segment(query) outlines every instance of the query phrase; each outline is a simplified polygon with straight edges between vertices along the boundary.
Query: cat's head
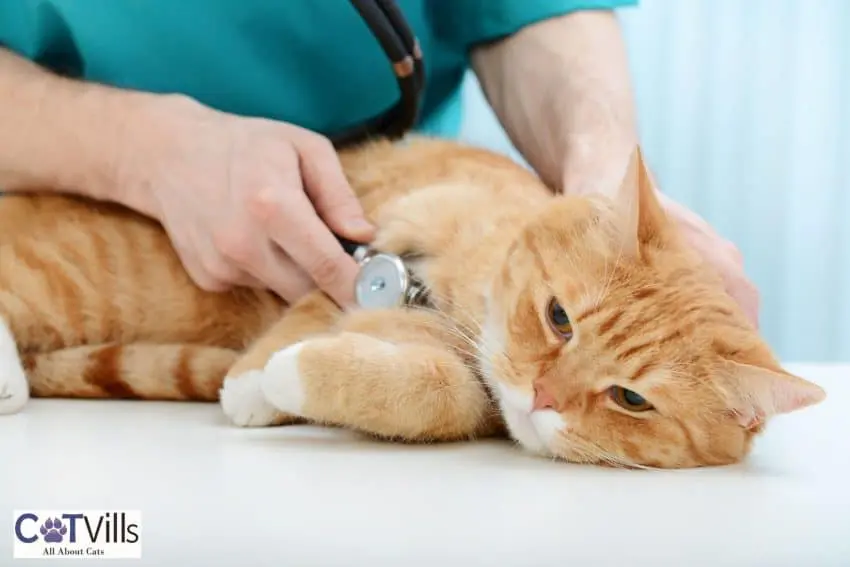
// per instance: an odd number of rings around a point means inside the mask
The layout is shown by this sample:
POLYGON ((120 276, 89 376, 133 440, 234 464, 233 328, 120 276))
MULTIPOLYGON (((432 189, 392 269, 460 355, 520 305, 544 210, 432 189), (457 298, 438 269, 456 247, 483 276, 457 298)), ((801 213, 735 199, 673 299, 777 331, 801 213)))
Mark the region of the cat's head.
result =
POLYGON ((759 335, 725 291, 719 277, 688 248, 658 202, 639 150, 635 151, 618 194, 613 198, 557 197, 531 219, 511 248, 504 266, 493 285, 480 349, 484 373, 499 403, 512 436, 525 447, 539 453, 579 462, 673 468, 729 464, 746 457, 753 439, 771 416, 789 412, 820 402, 826 396, 822 388, 784 371, 759 335))

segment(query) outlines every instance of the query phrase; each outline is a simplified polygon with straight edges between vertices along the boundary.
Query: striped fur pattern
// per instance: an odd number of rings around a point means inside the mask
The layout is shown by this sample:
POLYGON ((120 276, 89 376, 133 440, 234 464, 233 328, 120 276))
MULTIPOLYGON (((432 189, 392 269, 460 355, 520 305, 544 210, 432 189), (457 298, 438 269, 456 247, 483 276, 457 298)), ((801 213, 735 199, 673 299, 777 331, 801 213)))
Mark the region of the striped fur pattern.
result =
POLYGON ((160 226, 123 208, 76 198, 41 195, 0 197, 0 414, 21 410, 29 396, 217 401, 235 426, 264 426, 306 422, 352 428, 380 438, 410 442, 455 440, 507 434, 527 451, 572 461, 622 466, 675 468, 733 463, 745 457, 755 436, 771 416, 818 403, 825 395, 819 387, 784 371, 723 289, 720 279, 685 247, 659 207, 638 151, 619 189, 608 198, 552 196, 534 175, 502 156, 444 141, 420 139, 400 146, 378 141, 341 154, 344 168, 366 211, 379 228, 375 245, 386 251, 413 255, 413 271, 430 288, 433 308, 343 312, 318 291, 289 307, 270 293, 244 289, 209 294, 192 285, 160 226))

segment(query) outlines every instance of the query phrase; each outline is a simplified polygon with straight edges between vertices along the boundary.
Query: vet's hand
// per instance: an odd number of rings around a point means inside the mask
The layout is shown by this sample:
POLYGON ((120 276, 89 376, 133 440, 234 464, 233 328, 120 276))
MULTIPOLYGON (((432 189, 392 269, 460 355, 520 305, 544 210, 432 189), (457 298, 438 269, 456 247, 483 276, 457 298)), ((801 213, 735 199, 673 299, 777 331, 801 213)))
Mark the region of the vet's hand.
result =
POLYGON ((191 278, 206 291, 222 291, 236 285, 270 289, 291 302, 318 286, 342 306, 352 304, 357 264, 345 252, 331 231, 354 241, 367 242, 374 233, 342 171, 336 152, 325 137, 293 125, 264 119, 244 118, 219 112, 182 97, 162 97, 143 114, 144 120, 129 121, 117 178, 124 188, 124 204, 153 216, 163 224, 191 278))
POLYGON ((758 328, 759 304, 760 300, 758 290, 745 274, 742 256, 736 246, 716 233, 710 225, 698 215, 659 191, 660 199, 668 215, 677 221, 684 236, 694 249, 699 253, 718 270, 724 281, 727 292, 737 301, 753 325, 758 328))

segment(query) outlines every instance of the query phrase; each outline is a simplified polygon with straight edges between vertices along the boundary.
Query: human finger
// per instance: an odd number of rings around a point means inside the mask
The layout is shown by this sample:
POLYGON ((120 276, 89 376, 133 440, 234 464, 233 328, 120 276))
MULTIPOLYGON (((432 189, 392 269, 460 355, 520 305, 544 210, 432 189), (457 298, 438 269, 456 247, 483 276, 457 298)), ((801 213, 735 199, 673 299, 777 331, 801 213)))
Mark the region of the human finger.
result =
POLYGON ((181 264, 188 277, 196 286, 205 291, 212 292, 221 292, 226 290, 231 286, 226 280, 216 277, 207 269, 206 264, 201 258, 201 254, 198 247, 188 244, 185 233, 172 231, 167 225, 163 225, 181 264))
MULTIPOLYGON (((191 254, 178 254, 180 258, 184 268, 192 281, 200 288, 205 291, 216 293, 226 291, 232 287, 232 281, 228 278, 223 278, 208 269, 204 263, 191 254)), ((234 277, 238 274, 228 274, 234 277)))
POLYGON ((241 268, 240 285, 269 289, 287 301, 296 299, 314 287, 312 280, 304 271, 263 233, 247 229, 247 222, 244 229, 238 230, 231 230, 214 235, 215 246, 223 255, 241 268))
POLYGON ((295 136, 293 143, 299 157, 299 166, 305 191, 309 197, 316 212, 332 230, 342 236, 359 241, 371 239, 374 234, 374 227, 366 218, 362 206, 345 176, 335 149, 327 139, 312 133, 295 136))
POLYGON ((353 303, 353 283, 358 270, 356 262, 345 252, 340 243, 318 216, 303 190, 284 192, 271 188, 258 193, 252 209, 272 240, 285 251, 288 256, 309 275, 313 282, 341 306, 347 306, 353 303))
POLYGON ((243 287, 261 290, 268 290, 269 286, 259 279, 247 272, 243 271, 239 275, 235 280, 233 284, 234 286, 243 287))
POLYGON ((288 302, 293 302, 314 289, 316 285, 307 273, 299 266, 282 250, 274 243, 269 240, 264 248, 263 261, 253 266, 254 274, 258 280, 266 283, 267 287, 280 297, 288 302))

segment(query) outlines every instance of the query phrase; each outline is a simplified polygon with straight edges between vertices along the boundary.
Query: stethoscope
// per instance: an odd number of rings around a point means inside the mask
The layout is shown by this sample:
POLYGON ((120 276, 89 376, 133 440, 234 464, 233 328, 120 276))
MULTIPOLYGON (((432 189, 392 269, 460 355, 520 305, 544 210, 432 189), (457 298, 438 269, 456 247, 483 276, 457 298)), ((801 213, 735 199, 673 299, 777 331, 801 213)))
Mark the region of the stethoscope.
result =
MULTIPOLYGON (((376 136, 392 139, 399 139, 412 129, 418 119, 425 78, 422 52, 417 39, 393 0, 350 0, 354 7, 368 26, 386 54, 397 80, 401 95, 399 100, 393 107, 353 128, 330 136, 331 140, 338 149, 365 141, 376 136)), ((355 296, 358 306, 363 309, 383 309, 426 303, 427 297, 424 286, 419 282, 400 256, 376 250, 371 247, 339 238, 348 253, 354 257, 360 267, 355 284, 355 296)))
POLYGON ((377 40, 387 57, 395 74, 401 95, 399 101, 387 111, 375 116, 348 130, 332 134, 329 139, 339 148, 361 142, 375 136, 379 136, 394 139, 400 138, 413 128, 419 116, 420 106, 425 80, 423 57, 419 43, 399 8, 393 0, 350 0, 352 4, 377 40))

